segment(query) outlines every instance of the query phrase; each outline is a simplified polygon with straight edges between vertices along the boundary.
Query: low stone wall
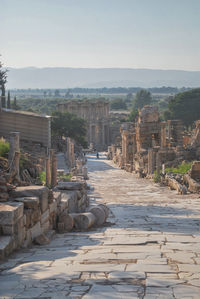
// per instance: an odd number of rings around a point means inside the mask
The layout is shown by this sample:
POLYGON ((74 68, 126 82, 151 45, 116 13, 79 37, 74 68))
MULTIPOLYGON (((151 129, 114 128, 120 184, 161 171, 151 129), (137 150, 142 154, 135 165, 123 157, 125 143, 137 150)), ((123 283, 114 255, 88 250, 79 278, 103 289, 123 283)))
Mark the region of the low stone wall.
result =
POLYGON ((70 182, 68 183, 64 183, 64 189, 60 183, 53 191, 43 186, 34 186, 18 187, 14 190, 11 191, 9 201, 5 203, 0 203, 0 260, 5 258, 13 251, 21 247, 29 247, 35 240, 37 243, 37 238, 51 230, 55 230, 57 227, 57 220, 60 214, 64 211, 70 213, 84 212, 89 205, 85 182, 70 182))

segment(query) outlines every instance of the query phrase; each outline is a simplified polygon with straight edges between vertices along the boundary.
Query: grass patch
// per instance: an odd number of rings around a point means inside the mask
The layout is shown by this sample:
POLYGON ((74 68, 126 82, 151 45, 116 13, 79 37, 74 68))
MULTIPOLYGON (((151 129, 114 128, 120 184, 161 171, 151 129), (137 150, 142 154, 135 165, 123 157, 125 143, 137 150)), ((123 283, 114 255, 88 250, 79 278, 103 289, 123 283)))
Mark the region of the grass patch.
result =
POLYGON ((154 183, 157 183, 161 182, 161 177, 159 173, 156 172, 158 171, 154 171, 154 175, 153 179, 154 183))
POLYGON ((9 149, 10 147, 9 142, 8 142, 3 138, 1 138, 0 141, 0 157, 8 158, 6 157, 8 157, 9 149))
POLYGON ((71 179, 73 175, 72 174, 69 174, 65 175, 58 175, 59 179, 71 179))
POLYGON ((45 184, 46 182, 46 172, 44 171, 39 174, 39 179, 41 183, 41 184, 45 184))
POLYGON ((175 168, 166 168, 165 171, 167 173, 175 173, 182 174, 182 175, 186 173, 191 169, 192 163, 192 162, 185 163, 185 162, 181 164, 175 168))

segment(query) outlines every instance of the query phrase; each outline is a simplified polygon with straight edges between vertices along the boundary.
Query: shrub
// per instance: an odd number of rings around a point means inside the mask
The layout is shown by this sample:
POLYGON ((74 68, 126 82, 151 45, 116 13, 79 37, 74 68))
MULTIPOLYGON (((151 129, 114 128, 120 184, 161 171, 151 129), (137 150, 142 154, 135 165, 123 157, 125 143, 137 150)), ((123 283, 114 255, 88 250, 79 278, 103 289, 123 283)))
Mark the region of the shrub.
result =
POLYGON ((8 155, 9 150, 10 146, 8 142, 4 140, 6 139, 2 138, 0 140, 0 157, 7 157, 8 155))
POLYGON ((159 183, 161 181, 161 177, 159 173, 158 174, 156 170, 154 173, 153 181, 156 183, 159 183))
POLYGON ((41 183, 41 184, 45 184, 46 180, 46 172, 44 171, 39 174, 39 179, 41 183))
POLYGON ((175 173, 182 174, 182 175, 186 173, 191 169, 192 163, 192 162, 184 162, 175 168, 166 168, 165 171, 167 173, 172 172, 170 173, 175 173))

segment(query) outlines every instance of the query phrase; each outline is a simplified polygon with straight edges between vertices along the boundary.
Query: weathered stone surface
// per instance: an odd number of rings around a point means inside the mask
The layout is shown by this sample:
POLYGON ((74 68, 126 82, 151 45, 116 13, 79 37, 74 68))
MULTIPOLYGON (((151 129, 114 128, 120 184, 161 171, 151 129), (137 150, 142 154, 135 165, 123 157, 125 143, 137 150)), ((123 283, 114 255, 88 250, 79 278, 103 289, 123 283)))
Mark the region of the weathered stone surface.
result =
POLYGON ((184 180, 189 186, 188 190, 194 192, 199 192, 200 190, 200 183, 199 183, 195 180, 190 177, 190 175, 186 174, 185 174, 183 178, 184 180))
POLYGON ((0 195, 0 202, 6 202, 9 198, 9 197, 8 193, 4 192, 1 192, 0 195))
POLYGON ((41 216, 40 222, 42 223, 40 224, 43 224, 49 220, 49 215, 50 217, 49 212, 49 210, 46 210, 41 216))
POLYGON ((57 189, 60 190, 81 190, 85 188, 86 186, 87 185, 83 182, 61 182, 59 183, 58 184, 57 189))
POLYGON ((0 260, 4 259, 6 257, 11 253, 14 248, 14 241, 12 237, 10 236, 0 236, 0 260))
POLYGON ((99 226, 103 224, 104 222, 105 224, 106 218, 106 213, 104 209, 102 207, 98 206, 94 206, 90 208, 89 207, 89 212, 93 214, 95 217, 95 225, 99 226))
POLYGON ((37 222, 31 229, 31 236, 32 240, 33 240, 42 233, 40 222, 37 222))
POLYGON ((11 192, 11 196, 15 198, 24 197, 38 197, 40 202, 40 206, 42 213, 46 211, 48 207, 48 198, 49 190, 47 187, 43 186, 35 186, 36 185, 32 186, 18 187, 16 189, 11 192))
MULTIPOLYGON (((200 276, 198 267, 200 262, 199 209, 199 195, 192 194, 182 196, 164 187, 160 187, 147 180, 139 179, 134 175, 118 169, 111 163, 101 157, 96 164, 94 159, 89 159, 90 180, 95 189, 91 191, 90 196, 106 203, 110 209, 110 217, 104 227, 94 229, 87 232, 70 232, 58 235, 48 244, 39 248, 33 246, 25 251, 16 253, 6 264, 0 264, 0 279, 0 296, 4 297, 17 298, 48 297, 55 298, 116 298, 125 299, 129 298, 160 299, 199 299, 199 286, 200 276)), ((24 244, 30 240, 31 232, 28 228, 24 244)))
POLYGON ((24 208, 29 209, 38 209, 39 203, 39 198, 37 197, 24 197, 20 198, 15 198, 15 201, 20 202, 22 202, 24 204, 24 208))
POLYGON ((54 199, 53 202, 49 204, 49 212, 50 214, 56 212, 57 210, 57 203, 54 199))
POLYGON ((93 216, 95 215, 89 212, 85 212, 87 213, 74 214, 70 214, 74 220, 75 228, 76 228, 83 231, 88 229, 93 226, 96 220, 95 216, 93 216))
POLYGON ((38 245, 44 245, 49 244, 50 241, 49 240, 44 234, 42 234, 38 236, 34 239, 34 243, 38 245))
POLYGON ((198 179, 200 179, 200 161, 194 161, 191 168, 190 173, 191 178, 195 180, 198 179))
POLYGON ((17 220, 23 216, 23 211, 24 207, 23 203, 11 202, 10 202, 6 204, 0 204, 0 225, 13 225, 17 220))

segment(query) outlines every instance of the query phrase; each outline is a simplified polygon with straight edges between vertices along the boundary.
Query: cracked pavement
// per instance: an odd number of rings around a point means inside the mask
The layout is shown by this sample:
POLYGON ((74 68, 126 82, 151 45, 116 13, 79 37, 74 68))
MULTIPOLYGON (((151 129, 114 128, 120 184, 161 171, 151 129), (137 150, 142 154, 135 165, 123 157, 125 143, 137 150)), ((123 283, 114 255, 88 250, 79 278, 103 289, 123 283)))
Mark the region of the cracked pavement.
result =
POLYGON ((110 215, 106 224, 102 227, 92 229, 87 232, 73 232, 62 234, 57 234, 50 244, 42 246, 34 246, 30 249, 22 250, 14 254, 4 263, 0 264, 0 298, 74 298, 95 299, 99 298, 166 299, 200 299, 200 200, 199 195, 179 195, 165 187, 161 187, 146 179, 138 179, 135 174, 128 173, 116 167, 111 161, 107 161, 103 154, 98 161, 94 155, 88 156, 89 179, 88 183, 95 189, 90 191, 90 198, 107 204, 110 209, 110 215))

